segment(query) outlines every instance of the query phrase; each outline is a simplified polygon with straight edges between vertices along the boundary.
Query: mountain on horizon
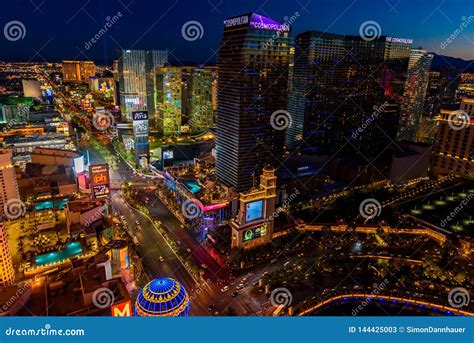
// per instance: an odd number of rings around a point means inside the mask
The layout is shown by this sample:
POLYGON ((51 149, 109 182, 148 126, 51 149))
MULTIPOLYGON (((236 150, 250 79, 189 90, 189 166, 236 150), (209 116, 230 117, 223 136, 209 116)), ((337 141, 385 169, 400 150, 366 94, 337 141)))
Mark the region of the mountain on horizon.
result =
POLYGON ((452 57, 448 56, 440 55, 433 53, 434 56, 431 68, 432 71, 439 71, 445 67, 453 67, 465 73, 474 73, 474 60, 465 60, 461 58, 452 57))

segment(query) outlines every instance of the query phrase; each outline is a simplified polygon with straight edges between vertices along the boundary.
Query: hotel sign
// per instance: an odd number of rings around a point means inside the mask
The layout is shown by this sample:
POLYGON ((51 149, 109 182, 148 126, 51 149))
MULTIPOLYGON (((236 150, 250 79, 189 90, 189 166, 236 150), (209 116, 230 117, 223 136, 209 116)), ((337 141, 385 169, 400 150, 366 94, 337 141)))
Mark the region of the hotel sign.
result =
POLYGON ((238 26, 246 25, 250 28, 262 30, 287 32, 291 30, 288 24, 278 22, 272 19, 256 14, 252 14, 251 16, 247 15, 242 16, 228 19, 224 21, 224 26, 227 28, 238 26))
POLYGON ((245 15, 240 17, 232 18, 224 20, 224 24, 226 28, 228 28, 236 26, 244 25, 248 24, 249 16, 245 15))
POLYGON ((96 165, 90 165, 89 170, 90 183, 92 194, 94 199, 105 197, 109 196, 110 190, 110 186, 109 169, 108 164, 100 164, 96 165))
POLYGON ((147 137, 148 135, 149 128, 148 123, 148 112, 146 111, 134 111, 133 113, 132 111, 133 127, 134 137, 147 137))
POLYGON ((413 40, 411 39, 400 38, 390 37, 386 37, 386 41, 388 42, 399 43, 412 44, 413 42, 413 40))

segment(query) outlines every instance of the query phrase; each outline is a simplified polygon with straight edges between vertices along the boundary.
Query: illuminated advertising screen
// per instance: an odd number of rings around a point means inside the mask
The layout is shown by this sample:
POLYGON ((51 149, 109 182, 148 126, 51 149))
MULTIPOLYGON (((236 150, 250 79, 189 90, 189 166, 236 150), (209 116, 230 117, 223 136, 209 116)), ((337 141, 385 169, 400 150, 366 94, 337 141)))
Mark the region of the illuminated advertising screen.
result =
POLYGON ((148 135, 148 121, 134 121, 133 124, 133 128, 135 137, 148 135))
POLYGON ((95 198, 100 198, 105 197, 109 195, 109 189, 107 185, 96 185, 98 186, 93 186, 93 193, 95 198))
POLYGON ((98 165, 90 165, 89 170, 90 184, 93 197, 96 198, 106 197, 110 192, 110 185, 109 169, 108 164, 100 164, 98 165))
POLYGON ((243 237, 242 238, 243 242, 249 241, 251 240, 265 236, 267 233, 266 227, 265 226, 261 226, 261 227, 254 228, 245 230, 243 233, 243 237))
POLYGON ((136 137, 145 137, 147 136, 149 131, 148 122, 148 112, 146 111, 136 111, 132 112, 133 125, 133 129, 134 135, 136 137))
POLYGON ((173 151, 171 150, 164 150, 163 153, 163 159, 173 159, 173 151))
POLYGON ((76 158, 74 158, 74 170, 77 176, 78 173, 79 174, 83 173, 85 171, 84 156, 80 156, 76 158))
POLYGON ((257 201, 251 202, 246 204, 246 222, 250 222, 256 220, 261 219, 263 215, 263 200, 259 200, 257 201))

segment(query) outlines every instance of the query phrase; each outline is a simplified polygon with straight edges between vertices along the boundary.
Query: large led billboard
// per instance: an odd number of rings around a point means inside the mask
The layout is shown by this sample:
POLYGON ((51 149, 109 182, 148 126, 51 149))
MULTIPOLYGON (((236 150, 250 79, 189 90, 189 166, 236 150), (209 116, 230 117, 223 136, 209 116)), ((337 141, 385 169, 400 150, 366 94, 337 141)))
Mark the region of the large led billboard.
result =
POLYGON ((262 227, 253 228, 245 230, 243 233, 242 241, 245 242, 261 237, 265 236, 267 233, 267 231, 266 226, 260 226, 262 227))
POLYGON ((110 184, 109 169, 108 164, 99 164, 97 165, 90 165, 89 170, 90 184, 93 198, 100 198, 107 197, 110 192, 110 184))
POLYGON ((254 201, 246 204, 246 222, 249 222, 260 219, 263 217, 263 200, 257 200, 259 201, 254 201))

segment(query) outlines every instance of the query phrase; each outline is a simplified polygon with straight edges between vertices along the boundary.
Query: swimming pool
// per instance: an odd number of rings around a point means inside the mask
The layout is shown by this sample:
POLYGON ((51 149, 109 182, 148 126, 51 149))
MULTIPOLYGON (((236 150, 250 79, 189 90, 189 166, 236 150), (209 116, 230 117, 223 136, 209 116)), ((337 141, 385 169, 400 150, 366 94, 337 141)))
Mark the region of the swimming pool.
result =
POLYGON ((198 192, 202 189, 195 181, 186 181, 183 183, 185 183, 191 193, 194 194, 198 192))
POLYGON ((82 245, 78 242, 71 242, 66 245, 66 249, 39 255, 35 257, 35 265, 40 266, 57 262, 62 261, 71 257, 82 253, 82 245))
POLYGON ((61 209, 63 209, 68 202, 68 199, 62 199, 60 200, 46 201, 40 202, 34 205, 35 206, 35 210, 40 211, 38 210, 42 210, 49 209, 55 207, 61 209))

